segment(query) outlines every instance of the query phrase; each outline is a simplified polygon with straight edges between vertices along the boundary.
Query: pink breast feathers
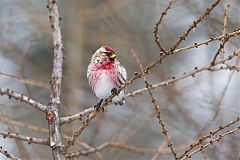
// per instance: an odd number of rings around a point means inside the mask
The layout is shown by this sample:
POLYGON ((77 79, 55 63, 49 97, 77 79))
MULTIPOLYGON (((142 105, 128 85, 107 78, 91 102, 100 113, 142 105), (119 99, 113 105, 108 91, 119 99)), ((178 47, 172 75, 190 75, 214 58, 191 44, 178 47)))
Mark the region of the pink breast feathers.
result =
POLYGON ((111 83, 109 84, 115 87, 117 87, 117 79, 118 81, 117 75, 117 71, 114 65, 110 64, 105 65, 99 64, 97 64, 93 67, 96 68, 92 70, 92 73, 90 77, 88 78, 90 78, 90 82, 93 88, 93 90, 95 90, 101 80, 101 78, 105 76, 109 78, 107 80, 106 78, 106 83, 111 83))
MULTIPOLYGON (((97 64, 95 65, 95 69, 93 70, 103 70, 101 69, 106 70, 112 71, 110 70, 116 70, 116 68, 112 62, 108 62, 104 64, 97 64)), ((107 61, 107 57, 105 60, 103 57, 103 61, 107 61)))

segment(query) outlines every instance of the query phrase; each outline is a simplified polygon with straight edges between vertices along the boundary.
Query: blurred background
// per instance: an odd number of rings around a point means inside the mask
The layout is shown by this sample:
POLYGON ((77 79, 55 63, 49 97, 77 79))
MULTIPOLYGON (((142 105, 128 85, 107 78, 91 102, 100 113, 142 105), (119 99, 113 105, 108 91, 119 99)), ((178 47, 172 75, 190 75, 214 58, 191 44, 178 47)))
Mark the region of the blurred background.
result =
MULTIPOLYGON (((168 0, 87 0, 59 0, 59 11, 63 19, 61 23, 66 57, 64 64, 64 76, 61 101, 63 106, 61 110, 61 115, 66 116, 83 110, 96 104, 98 100, 92 92, 87 80, 86 73, 91 56, 100 46, 107 45, 115 49, 118 54, 118 60, 126 67, 129 77, 139 70, 129 50, 134 48, 145 66, 156 59, 159 55, 159 50, 153 39, 153 28, 161 13, 168 4, 168 0)), ((48 17, 49 13, 46 7, 47 0, 38 1, 34 0, 0 0, 0 88, 8 88, 23 93, 40 102, 48 105, 50 92, 48 86, 52 69, 52 36, 48 17), (37 86, 21 83, 20 79, 37 80, 41 86, 37 86)), ((204 72, 193 77, 184 79, 173 85, 155 89, 154 93, 160 106, 165 124, 174 146, 177 149, 191 143, 202 135, 206 134, 240 115, 240 75, 236 72, 226 71, 204 72)), ((92 146, 97 146, 106 142, 115 142, 155 150, 161 147, 168 149, 161 129, 155 116, 149 95, 145 94, 126 99, 125 106, 110 107, 103 113, 99 114, 84 131, 80 139, 92 146)), ((160 27, 159 35, 161 42, 165 48, 169 49, 194 20, 206 10, 213 0, 177 0, 169 11, 160 27)), ((219 47, 220 40, 205 46, 190 50, 168 57, 161 65, 157 65, 151 72, 149 79, 152 84, 180 75, 197 67, 208 65, 219 47)), ((24 104, 17 103, 4 97, 0 97, 0 117, 5 117, 28 124, 47 128, 45 115, 24 104)), ((209 39, 210 37, 222 35, 224 12, 227 1, 222 0, 209 16, 191 33, 181 47, 209 39)), ((52 159, 51 150, 46 146, 32 144, 32 146, 24 142, 0 138, 0 144, 12 154, 24 159, 52 159)), ((240 155, 240 140, 239 131, 234 135, 228 136, 220 142, 210 147, 204 152, 207 159, 226 160, 237 159, 240 155)), ((114 148, 109 148, 100 152, 101 157, 91 153, 88 157, 83 157, 80 159, 129 160, 141 160, 150 159, 153 155, 144 155, 114 148)), ((240 20, 240 0, 231 0, 227 33, 239 28, 240 20)), ((26 135, 42 138, 49 137, 46 133, 35 132, 25 128, 0 122, 0 129, 16 132, 26 135)), ((239 37, 230 39, 224 50, 228 54, 240 47, 239 37)), ((81 125, 81 121, 76 121, 70 125, 68 124, 62 127, 63 134, 69 135, 81 125)), ((144 87, 144 81, 140 79, 127 88, 127 93, 144 87)), ((162 154, 159 159, 173 159, 171 154, 162 154)), ((203 159, 203 154, 199 153, 191 159, 203 159)), ((77 145, 70 151, 76 151, 82 148, 77 145)), ((0 159, 6 159, 1 154, 0 159)))

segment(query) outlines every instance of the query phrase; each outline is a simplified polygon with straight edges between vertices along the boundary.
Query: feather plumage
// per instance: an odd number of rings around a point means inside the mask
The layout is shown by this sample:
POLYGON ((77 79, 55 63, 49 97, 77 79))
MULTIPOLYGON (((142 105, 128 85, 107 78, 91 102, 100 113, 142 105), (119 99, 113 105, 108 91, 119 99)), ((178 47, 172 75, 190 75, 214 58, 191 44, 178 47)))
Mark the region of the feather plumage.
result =
MULTIPOLYGON (((127 74, 126 70, 115 57, 117 56, 111 54, 116 54, 116 53, 112 48, 105 46, 104 46, 100 48, 92 55, 91 61, 88 67, 87 76, 89 83, 92 88, 92 89, 96 96, 100 99, 104 99, 108 97, 112 94, 111 92, 113 88, 118 88, 123 84, 125 83, 127 78, 127 74), (110 58, 110 57, 114 57, 115 58, 110 58)), ((118 95, 113 98, 113 102, 114 102, 121 105, 124 104, 124 90, 118 94, 118 95)))

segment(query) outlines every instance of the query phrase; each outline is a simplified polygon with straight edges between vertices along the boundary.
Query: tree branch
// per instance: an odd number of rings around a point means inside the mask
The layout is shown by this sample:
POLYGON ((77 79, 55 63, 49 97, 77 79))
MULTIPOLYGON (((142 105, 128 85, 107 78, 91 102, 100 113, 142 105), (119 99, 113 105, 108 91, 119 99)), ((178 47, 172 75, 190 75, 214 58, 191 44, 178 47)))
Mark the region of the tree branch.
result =
MULTIPOLYGON (((88 125, 91 120, 96 116, 97 112, 95 110, 89 114, 86 119, 82 122, 82 126, 76 131, 74 133, 72 137, 68 139, 66 144, 64 145, 63 150, 64 152, 68 152, 67 151, 71 145, 75 145, 74 144, 77 139, 81 134, 83 131, 88 125)), ((120 93, 120 91, 127 87, 129 85, 133 83, 133 81, 134 81, 142 76, 142 74, 141 73, 137 73, 132 79, 128 81, 124 84, 114 93, 106 99, 105 99, 101 105, 102 106, 100 107, 105 109, 110 102, 111 104, 111 100, 112 102, 113 97, 120 93)), ((231 55, 227 57, 227 58, 223 60, 218 62, 217 64, 223 63, 228 60, 230 60, 235 57, 239 55, 240 51, 240 49, 236 51, 231 55)), ((143 69, 144 74, 145 72, 146 74, 147 69, 148 71, 149 69, 147 66, 144 71, 143 69)))
POLYGON ((36 144, 49 145, 49 143, 48 139, 43 139, 37 138, 26 136, 20 135, 17 133, 2 131, 0 131, 0 135, 2 135, 4 139, 5 138, 11 138, 19 140, 28 142, 28 144, 34 143, 36 144))
POLYGON ((155 25, 154 30, 154 39, 156 43, 161 51, 161 53, 162 51, 165 55, 166 51, 162 45, 161 45, 159 36, 158 35, 159 27, 162 21, 164 16, 167 15, 167 11, 170 9, 172 4, 173 4, 173 0, 171 0, 168 5, 165 9, 161 14, 160 18, 155 25))
POLYGON ((154 106, 156 117, 158 118, 159 122, 160 125, 162 129, 162 133, 164 134, 166 141, 167 144, 170 149, 173 156, 174 156, 175 160, 177 160, 177 157, 176 152, 175 152, 169 136, 168 133, 168 131, 166 129, 166 125, 164 124, 160 109, 160 107, 157 102, 155 97, 151 89, 151 85, 148 81, 148 79, 146 75, 143 70, 143 66, 138 56, 133 49, 132 51, 131 49, 131 52, 136 61, 136 62, 138 65, 140 69, 143 76, 144 81, 147 89, 150 96, 152 105, 154 106))
POLYGON ((70 153, 69 152, 66 156, 66 158, 72 159, 70 158, 76 158, 80 156, 88 156, 90 154, 94 153, 99 152, 107 148, 112 147, 124 149, 129 151, 138 153, 143 154, 154 154, 155 150, 140 148, 132 146, 121 144, 110 142, 106 142, 108 143, 104 143, 96 147, 92 148, 88 150, 80 150, 76 152, 70 153))
POLYGON ((219 128, 214 131, 211 132, 207 135, 203 136, 193 143, 189 145, 189 147, 180 157, 179 155, 179 159, 181 159, 187 155, 193 148, 199 145, 205 140, 209 138, 210 138, 215 135, 219 132, 226 128, 227 128, 240 121, 240 117, 237 117, 236 120, 232 121, 224 126, 219 126, 219 128))
POLYGON ((193 22, 189 27, 186 32, 184 32, 182 36, 181 35, 175 44, 170 50, 173 51, 182 43, 193 29, 197 27, 197 23, 198 24, 203 21, 204 18, 209 15, 212 10, 219 4, 220 0, 215 0, 215 1, 211 6, 207 8, 205 12, 201 15, 194 21, 193 22))
MULTIPOLYGON (((228 13, 230 6, 230 0, 227 0, 227 4, 224 15, 224 19, 223 30, 223 34, 226 34, 227 25, 228 17, 228 13)), ((224 49, 224 45, 227 40, 228 39, 223 38, 222 40, 222 44, 223 46, 221 50, 221 58, 224 58, 224 51, 225 53, 224 49)))
POLYGON ((0 146, 0 153, 1 153, 8 158, 12 160, 20 160, 20 159, 10 154, 8 151, 4 150, 2 146, 0 146))
MULTIPOLYGON (((239 68, 235 66, 236 67, 231 66, 227 67, 213 68, 213 66, 212 65, 208 65, 200 68, 195 67, 194 70, 191 71, 183 74, 183 75, 176 77, 170 78, 172 79, 167 80, 151 85, 151 89, 154 89, 159 87, 166 86, 170 85, 180 80, 184 79, 188 77, 193 77, 198 73, 202 72, 203 71, 216 71, 224 69, 232 69, 236 70, 239 68)), ((79 120, 78 119, 82 120, 82 117, 91 113, 94 111, 94 107, 90 107, 81 112, 79 112, 70 116, 65 117, 61 118, 61 124, 70 123, 75 120, 79 120)), ((139 94, 144 94, 142 93, 147 92, 147 88, 141 88, 143 89, 136 90, 125 95, 125 99, 126 98, 132 97, 139 94)), ((226 58, 222 60, 215 64, 216 65, 224 63, 230 59, 226 58)), ((240 34, 240 30, 236 32, 234 32, 230 35, 240 34)), ((204 43, 208 43, 210 41, 208 40, 206 41, 204 41, 204 43)), ((222 36, 221 36, 216 39, 221 39, 222 36)), ((235 54, 239 54, 238 52, 235 54)), ((180 51, 179 48, 178 51, 180 51)), ((203 44, 202 42, 201 44, 203 44)))
MULTIPOLYGON (((160 88, 158 87, 168 86, 175 83, 175 82, 179 81, 188 77, 195 77, 195 75, 201 72, 206 71, 216 71, 226 69, 239 71, 239 67, 235 66, 230 66, 224 63, 230 60, 235 57, 239 56, 240 52, 240 50, 238 50, 233 53, 233 54, 228 57, 217 62, 214 66, 211 64, 207 66, 201 67, 202 68, 195 67, 194 70, 191 71, 183 74, 183 75, 176 77, 170 78, 172 79, 167 80, 151 85, 151 89, 160 88), (219 65, 222 64, 226 65, 225 67, 221 66, 219 68, 215 68, 213 67, 219 65)), ((148 91, 146 87, 129 93, 126 96, 125 94, 125 98, 132 97, 139 94, 143 94, 143 93, 148 91)))
POLYGON ((18 81, 24 84, 26 84, 42 88, 49 89, 50 89, 49 85, 46 83, 39 81, 35 80, 25 79, 26 78, 16 76, 11 74, 0 72, 0 75, 4 77, 18 81))
POLYGON ((60 17, 58 11, 57 0, 48 0, 48 7, 50 14, 49 19, 50 17, 50 22, 52 30, 53 42, 54 57, 53 62, 53 67, 51 81, 51 101, 49 107, 48 114, 47 112, 47 117, 49 129, 49 133, 50 145, 52 148, 53 156, 55 160, 61 160, 66 159, 61 151, 62 141, 60 129, 60 118, 59 114, 60 100, 61 87, 62 79, 63 56, 63 45, 61 32, 60 25, 60 17))
POLYGON ((216 136, 218 137, 211 140, 211 141, 206 144, 201 146, 201 147, 190 153, 186 155, 182 158, 179 160, 184 160, 188 158, 191 158, 192 156, 200 151, 201 151, 211 145, 213 145, 213 143, 220 141, 222 138, 228 135, 233 134, 239 130, 240 130, 240 126, 232 130, 225 132, 227 133, 221 134, 218 136, 216 136))
MULTIPOLYGON (((42 128, 35 125, 28 124, 18 121, 5 117, 0 117, 0 122, 4 122, 2 123, 16 126, 32 130, 32 131, 44 133, 49 133, 49 130, 46 128, 42 128)), ((87 143, 80 141, 75 142, 84 148, 87 149, 91 149, 91 145, 90 147, 87 143)), ((65 139, 71 138, 70 137, 64 134, 62 134, 62 137, 65 139)))
MULTIPOLYGON (((142 148, 130 145, 117 143, 115 142, 107 142, 95 147, 90 148, 92 149, 84 150, 79 150, 79 151, 66 154, 66 158, 76 158, 80 156, 89 156, 87 155, 102 151, 103 150, 111 147, 113 148, 125 150, 131 152, 137 153, 145 155, 153 155, 157 152, 162 155, 165 154, 171 154, 171 151, 168 149, 162 149, 157 151, 157 150, 152 149, 142 148)), ((180 151, 185 149, 188 146, 181 146, 176 148, 176 151, 180 151)))
MULTIPOLYGON (((153 68, 158 64, 161 64, 165 57, 172 54, 174 54, 173 52, 185 39, 192 30, 192 29, 196 27, 196 25, 202 21, 206 16, 210 14, 214 7, 216 7, 220 0, 216 0, 199 18, 195 21, 193 23, 187 30, 180 38, 172 48, 167 52, 169 54, 165 54, 166 56, 161 56, 151 63, 146 67, 143 70, 144 73, 148 74, 149 70, 153 68)), ((82 125, 79 129, 74 132, 72 137, 69 139, 68 139, 66 144, 64 145, 63 150, 64 152, 68 152, 67 151, 71 145, 75 145, 74 144, 77 139, 81 134, 83 131, 94 118, 96 116, 97 112, 96 111, 92 111, 82 123, 82 125)), ((104 109, 102 110, 106 109, 108 104, 111 103, 112 99, 117 95, 124 89, 134 82, 136 80, 142 77, 141 71, 140 73, 136 73, 133 77, 121 86, 117 91, 107 98, 101 104, 100 108, 104 109)))
POLYGON ((19 102, 23 102, 30 105, 35 108, 43 112, 47 112, 47 106, 43 105, 44 104, 39 103, 28 97, 23 94, 20 94, 13 91, 9 89, 1 89, 0 87, 0 93, 2 97, 4 95, 9 97, 9 99, 13 98, 17 101, 19 102))
POLYGON ((62 125, 66 123, 70 123, 75 120, 80 119, 78 120, 82 120, 82 117, 88 114, 89 114, 95 110, 94 107, 91 107, 84 110, 85 111, 79 112, 78 113, 65 117, 61 118, 61 123, 62 125))

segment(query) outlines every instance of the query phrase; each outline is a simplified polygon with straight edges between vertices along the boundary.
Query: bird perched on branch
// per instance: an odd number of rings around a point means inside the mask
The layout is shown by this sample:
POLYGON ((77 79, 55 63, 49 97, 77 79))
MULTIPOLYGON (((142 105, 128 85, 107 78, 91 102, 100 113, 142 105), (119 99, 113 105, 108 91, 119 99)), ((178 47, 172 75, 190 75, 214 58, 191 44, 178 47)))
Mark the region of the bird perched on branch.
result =
MULTIPOLYGON (((117 56, 116 51, 110 47, 106 46, 101 46, 92 56, 91 61, 88 67, 87 76, 89 83, 92 88, 92 89, 95 94, 100 100, 100 101, 95 107, 98 112, 101 104, 103 100, 104 99, 108 97, 112 94, 116 92, 119 87, 126 82, 127 77, 127 73, 126 70, 120 63, 116 58, 117 56)), ((115 96, 112 100, 115 104, 123 105, 125 103, 124 98, 124 90, 122 90, 119 94, 115 96)))

